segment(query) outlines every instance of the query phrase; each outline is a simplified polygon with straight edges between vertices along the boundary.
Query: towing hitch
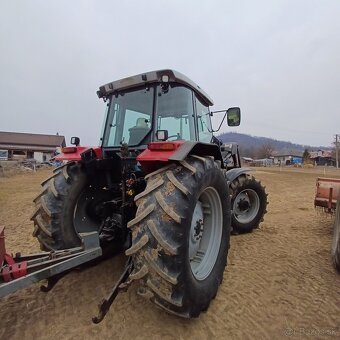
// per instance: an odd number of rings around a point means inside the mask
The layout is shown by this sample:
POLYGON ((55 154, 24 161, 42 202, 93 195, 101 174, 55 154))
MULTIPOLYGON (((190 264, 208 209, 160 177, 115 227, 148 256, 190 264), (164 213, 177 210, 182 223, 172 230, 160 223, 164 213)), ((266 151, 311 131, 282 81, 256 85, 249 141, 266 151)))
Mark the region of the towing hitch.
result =
POLYGON ((119 292, 123 291, 126 292, 130 282, 126 282, 129 276, 132 271, 133 267, 132 257, 128 257, 123 272, 118 280, 115 284, 107 298, 104 298, 98 306, 99 310, 98 316, 93 317, 92 319, 93 323, 97 324, 100 323, 108 312, 112 304, 117 296, 119 292))
POLYGON ((49 291, 57 282, 57 281, 72 269, 99 257, 102 255, 102 250, 99 244, 99 237, 97 232, 82 233, 80 235, 82 239, 82 245, 78 247, 67 249, 48 252, 44 252, 23 256, 19 253, 13 256, 6 253, 4 231, 4 227, 0 225, 0 298, 39 281, 46 279, 48 280, 47 286, 42 286, 41 290, 45 292, 49 291))
MULTIPOLYGON (((23 256, 19 253, 13 256, 6 253, 4 231, 4 227, 0 225, 0 298, 42 280, 47 279, 47 284, 40 287, 41 291, 46 292, 50 291, 58 281, 73 269, 102 256, 102 250, 99 243, 99 236, 97 232, 82 233, 80 235, 82 239, 82 246, 74 248, 34 254, 23 256)), ((98 315, 92 318, 93 323, 97 324, 100 323, 108 312, 112 304, 119 292, 126 291, 131 282, 127 280, 133 269, 133 264, 132 257, 128 257, 123 272, 107 297, 100 302, 98 315)))

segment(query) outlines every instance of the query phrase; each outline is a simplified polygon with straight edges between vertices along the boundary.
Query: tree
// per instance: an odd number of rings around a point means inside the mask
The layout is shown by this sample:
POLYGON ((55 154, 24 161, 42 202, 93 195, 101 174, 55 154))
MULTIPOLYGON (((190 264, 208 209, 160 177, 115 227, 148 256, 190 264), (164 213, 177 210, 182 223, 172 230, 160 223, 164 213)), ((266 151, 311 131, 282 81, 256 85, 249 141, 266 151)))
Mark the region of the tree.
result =
POLYGON ((256 158, 257 150, 253 145, 245 146, 246 145, 243 145, 239 146, 240 155, 243 157, 245 157, 256 158))
POLYGON ((311 156, 308 150, 309 149, 305 149, 302 158, 303 156, 303 164, 310 164, 311 162, 311 156))
POLYGON ((273 155, 274 149, 273 145, 269 142, 267 142, 263 144, 258 148, 257 157, 261 159, 265 158, 269 158, 273 155))

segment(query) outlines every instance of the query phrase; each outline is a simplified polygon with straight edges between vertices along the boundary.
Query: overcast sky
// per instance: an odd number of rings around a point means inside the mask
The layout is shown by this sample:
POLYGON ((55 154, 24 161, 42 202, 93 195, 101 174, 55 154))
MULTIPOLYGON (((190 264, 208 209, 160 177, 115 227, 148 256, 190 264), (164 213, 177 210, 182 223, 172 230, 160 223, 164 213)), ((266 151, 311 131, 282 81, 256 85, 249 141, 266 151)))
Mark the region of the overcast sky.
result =
POLYGON ((141 1, 74 1, 0 0, 0 130, 7 131, 54 134, 58 132, 66 136, 68 142, 72 135, 80 136, 82 144, 98 144, 105 106, 96 96, 97 87, 110 81, 143 72, 164 68, 172 68, 183 73, 200 85, 215 101, 214 110, 237 106, 241 106, 242 122, 239 128, 224 127, 222 131, 234 131, 310 145, 330 145, 335 133, 340 133, 340 1, 336 0, 198 1, 173 0, 141 1))

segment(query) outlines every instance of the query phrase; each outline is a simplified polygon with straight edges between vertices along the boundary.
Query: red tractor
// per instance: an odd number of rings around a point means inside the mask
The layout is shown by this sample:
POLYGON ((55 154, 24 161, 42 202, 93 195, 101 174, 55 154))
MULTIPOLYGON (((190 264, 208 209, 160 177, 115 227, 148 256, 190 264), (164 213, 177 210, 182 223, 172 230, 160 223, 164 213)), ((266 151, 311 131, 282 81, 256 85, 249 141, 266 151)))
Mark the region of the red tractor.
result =
MULTIPOLYGON (((247 232, 258 226, 266 210, 267 196, 261 184, 247 174, 248 170, 241 168, 237 145, 224 145, 213 136, 210 107, 213 103, 209 96, 196 84, 180 73, 170 70, 161 70, 137 75, 109 83, 100 87, 97 93, 107 104, 107 113, 100 147, 79 147, 79 138, 73 137, 71 142, 74 146, 64 148, 55 160, 64 161, 64 165, 56 169, 53 175, 42 183, 42 191, 35 199, 36 209, 32 216, 34 223, 34 235, 39 241, 43 250, 52 251, 81 246, 81 235, 94 231, 98 233, 103 252, 124 251, 129 260, 119 283, 121 289, 133 281, 139 281, 138 292, 168 312, 187 318, 196 317, 208 308, 210 302, 215 296, 222 279, 227 260, 231 227, 238 233, 247 232)), ((240 122, 240 109, 235 107, 221 112, 225 112, 220 127, 227 116, 228 126, 238 126, 240 122)), ((105 313, 117 292, 117 286, 101 311, 105 313)))

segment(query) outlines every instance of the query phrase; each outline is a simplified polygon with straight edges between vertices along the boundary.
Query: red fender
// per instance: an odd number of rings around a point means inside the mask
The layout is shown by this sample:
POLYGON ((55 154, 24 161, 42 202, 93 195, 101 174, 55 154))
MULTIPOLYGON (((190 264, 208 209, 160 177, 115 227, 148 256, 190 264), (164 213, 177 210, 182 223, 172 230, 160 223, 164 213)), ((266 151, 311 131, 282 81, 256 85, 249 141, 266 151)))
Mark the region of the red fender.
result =
POLYGON ((183 145, 187 141, 181 140, 182 141, 160 142, 153 142, 148 144, 148 148, 143 151, 142 153, 137 156, 137 160, 141 165, 143 172, 146 174, 156 170, 158 168, 164 165, 176 152, 179 147, 183 145))
POLYGON ((86 151, 91 149, 95 152, 97 159, 101 159, 102 157, 102 149, 99 147, 92 147, 78 146, 76 147, 65 147, 61 149, 62 152, 58 155, 54 157, 54 160, 59 161, 81 161, 81 154, 86 151))

